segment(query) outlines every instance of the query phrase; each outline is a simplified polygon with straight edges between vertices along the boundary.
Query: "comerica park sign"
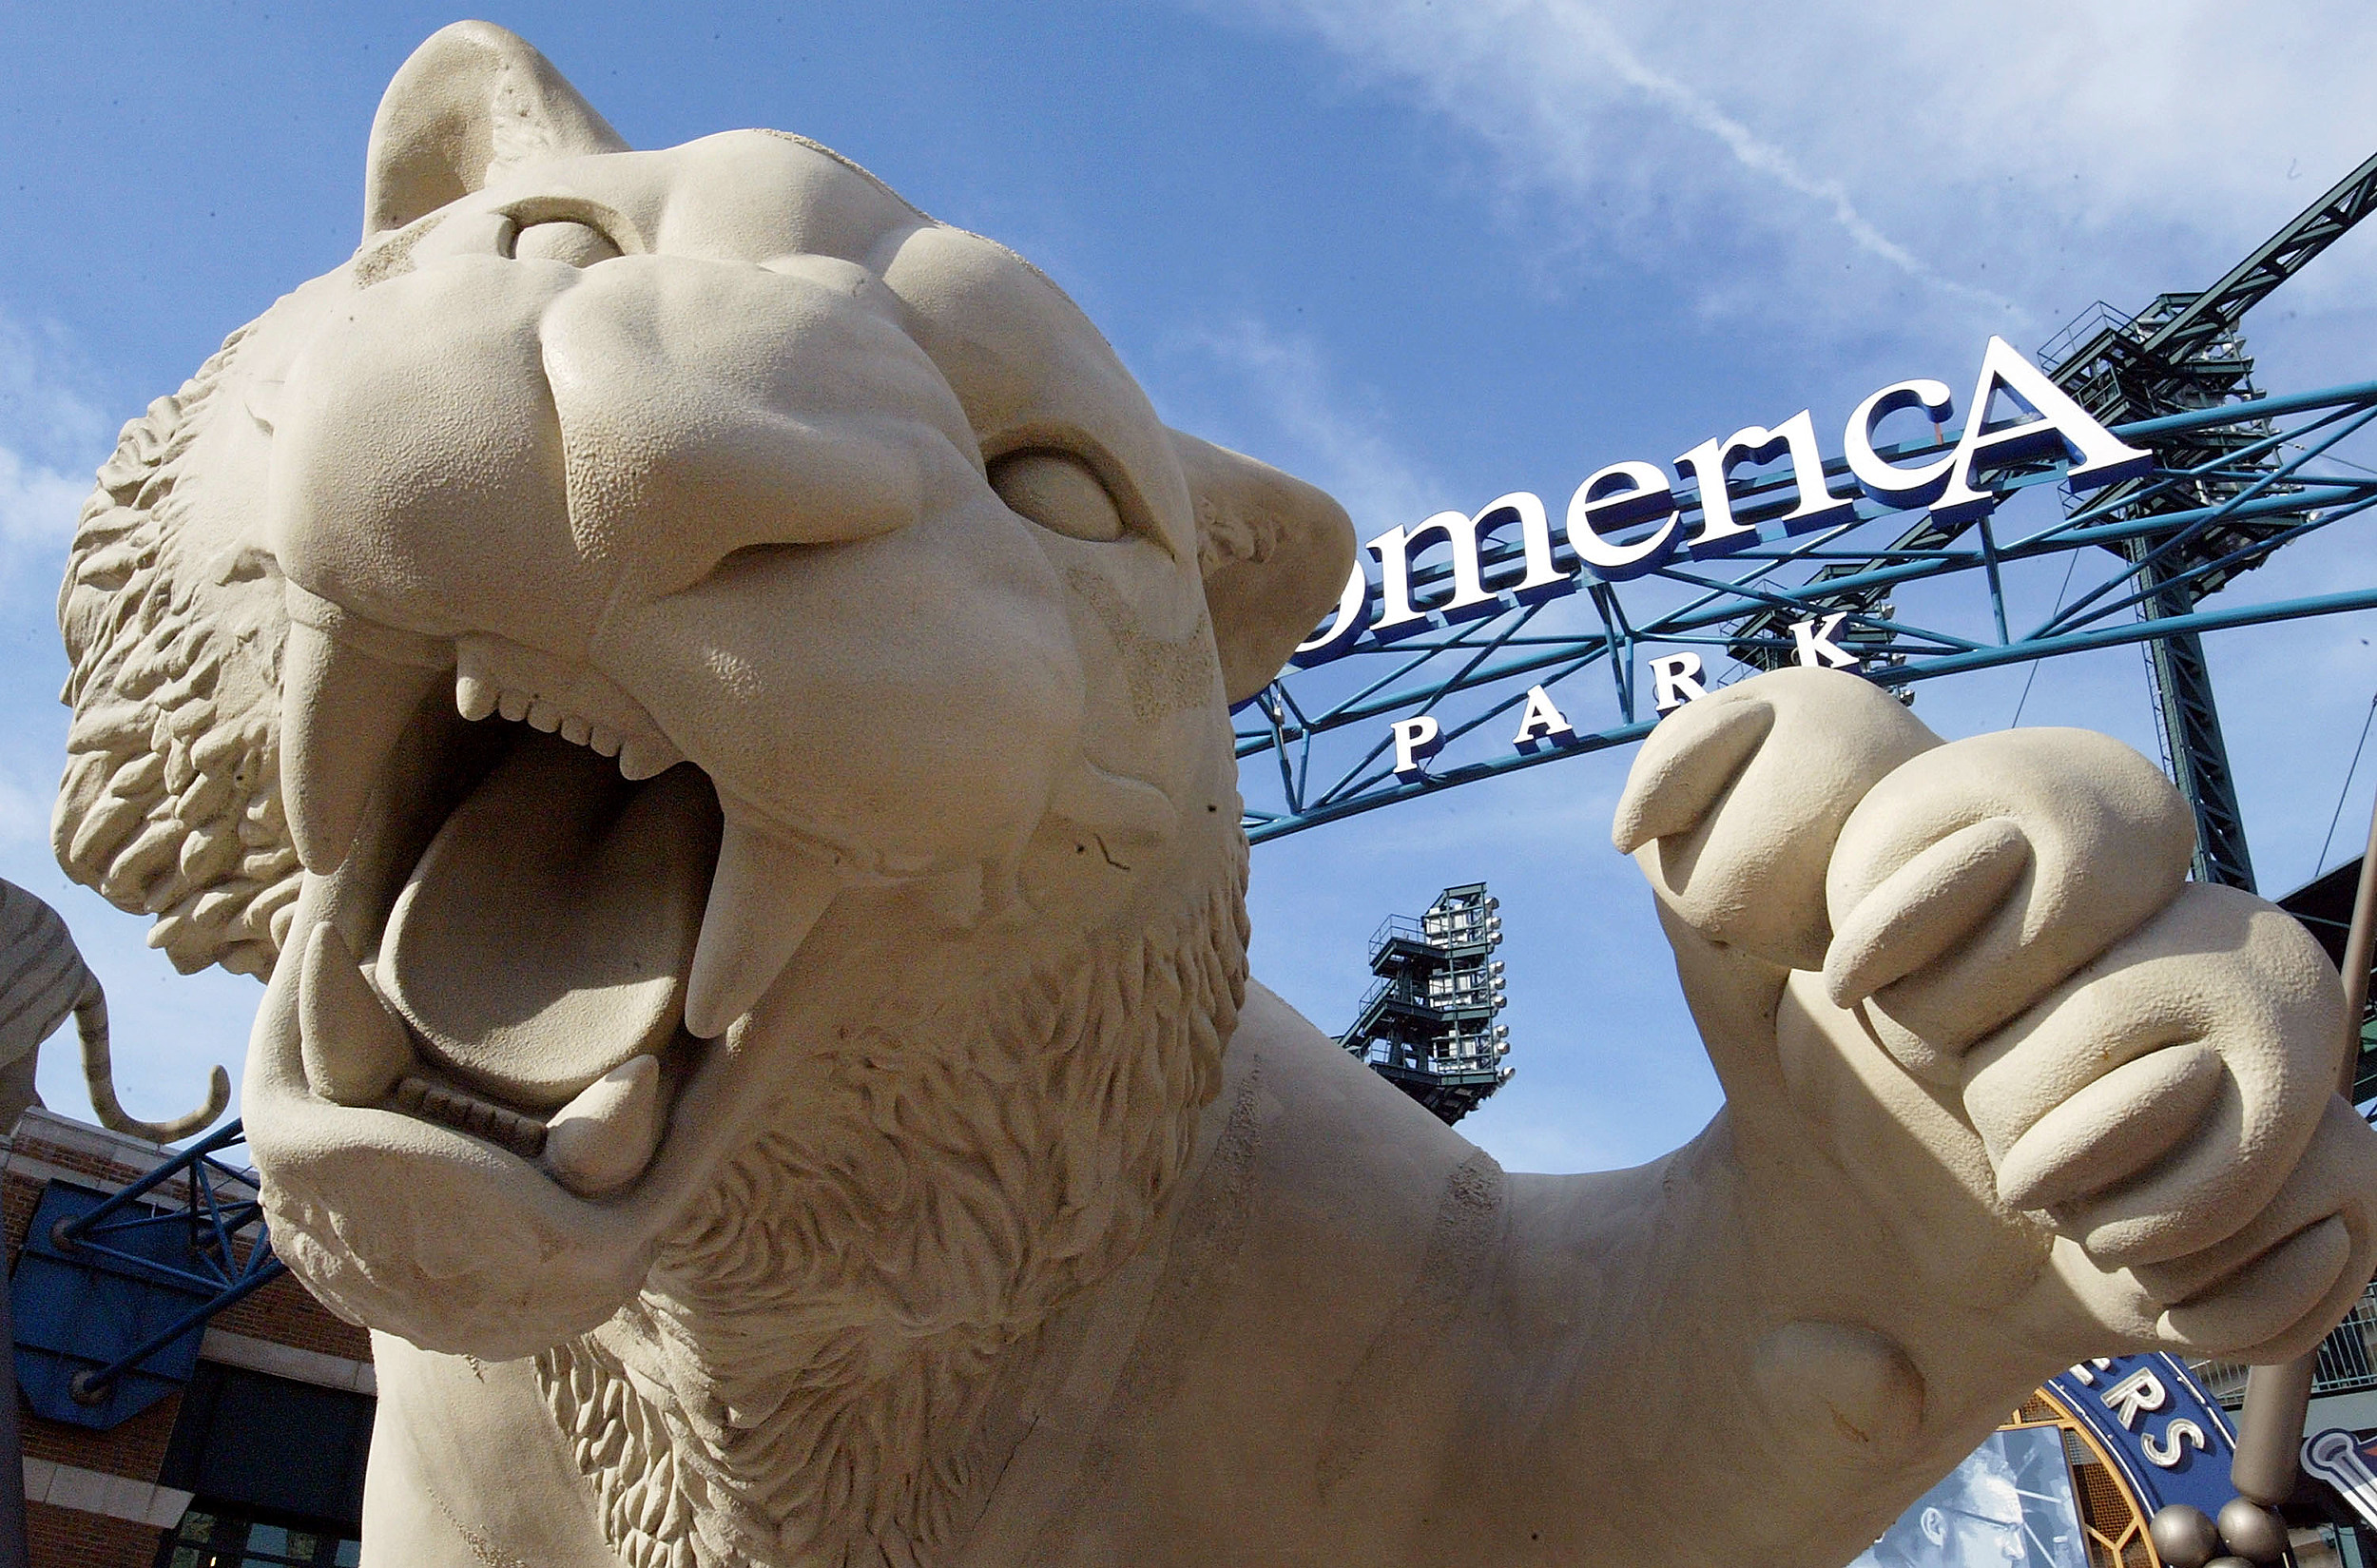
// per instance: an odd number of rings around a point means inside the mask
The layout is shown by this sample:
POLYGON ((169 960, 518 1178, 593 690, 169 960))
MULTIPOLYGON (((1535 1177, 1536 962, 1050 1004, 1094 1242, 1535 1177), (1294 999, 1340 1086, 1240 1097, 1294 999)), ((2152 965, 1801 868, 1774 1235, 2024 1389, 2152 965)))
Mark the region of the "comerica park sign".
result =
MULTIPOLYGON (((2065 482, 2077 493, 2146 474, 2152 455, 2123 443, 2002 339, 1988 341, 1962 433, 1950 449, 1909 461, 1904 449, 1877 446, 1878 428, 1895 414, 1917 413, 1937 429, 1956 416, 1951 388, 1928 377, 1893 382, 1864 398, 1848 416, 1841 446, 1855 495, 1830 490, 1809 409, 1770 427, 1749 426, 1689 448, 1667 469, 1639 459, 1612 463, 1584 477, 1568 499, 1557 551, 1546 503, 1530 492, 1506 493, 1473 513, 1444 511, 1370 539, 1328 620, 1295 651, 1296 663, 1309 667, 1428 629, 1565 594, 1587 583, 1616 583, 1652 573, 1674 561, 1722 558, 1779 533, 1796 535, 1851 523, 1859 494, 1885 511, 1929 510, 1934 520, 1951 525, 1985 517, 2004 498, 2008 472, 2044 460, 2066 462, 2065 482), (1731 476, 1735 467, 1781 462, 1789 481, 1753 522, 1731 476), (1449 569, 1424 604, 1416 596, 1415 561, 1438 548, 1450 550, 1449 569), (1488 580, 1487 541, 1516 524, 1520 547, 1488 580), (1677 494, 1688 476, 1699 513, 1688 533, 1677 494), (1993 424, 1990 412, 2001 395, 2018 414, 1993 424)), ((1648 658, 1654 707, 1663 714, 1704 693, 1701 656, 1687 649, 1648 658)), ((1797 663, 1854 669, 1862 661, 1833 639, 1845 616, 1835 614, 1792 625, 1797 663)), ((1397 775, 1416 779, 1440 743, 1438 720, 1424 714, 1391 721, 1397 775)), ((1556 745, 1575 730, 1540 685, 1527 694, 1513 746, 1556 745)))

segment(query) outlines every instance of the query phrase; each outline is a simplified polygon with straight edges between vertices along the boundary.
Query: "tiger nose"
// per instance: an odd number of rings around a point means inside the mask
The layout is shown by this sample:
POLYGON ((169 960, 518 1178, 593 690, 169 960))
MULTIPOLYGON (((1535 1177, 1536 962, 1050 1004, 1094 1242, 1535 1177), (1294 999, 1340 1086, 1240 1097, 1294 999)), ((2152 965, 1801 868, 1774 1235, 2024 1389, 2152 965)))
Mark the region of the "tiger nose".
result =
POLYGON ((575 652, 609 590, 609 571, 578 549, 562 483, 563 437, 544 375, 539 326, 553 298, 583 274, 488 259, 418 268, 337 298, 290 368, 275 409, 265 505, 265 532, 283 573, 301 589, 368 619, 435 637, 490 629, 563 652, 575 652))
POLYGON ((899 530, 983 484, 978 455, 963 410, 943 376, 898 322, 846 287, 795 269, 666 256, 628 256, 588 268, 545 312, 543 361, 561 426, 572 529, 588 556, 618 562, 633 597, 652 597, 688 588, 734 552, 763 545, 847 543, 899 530))

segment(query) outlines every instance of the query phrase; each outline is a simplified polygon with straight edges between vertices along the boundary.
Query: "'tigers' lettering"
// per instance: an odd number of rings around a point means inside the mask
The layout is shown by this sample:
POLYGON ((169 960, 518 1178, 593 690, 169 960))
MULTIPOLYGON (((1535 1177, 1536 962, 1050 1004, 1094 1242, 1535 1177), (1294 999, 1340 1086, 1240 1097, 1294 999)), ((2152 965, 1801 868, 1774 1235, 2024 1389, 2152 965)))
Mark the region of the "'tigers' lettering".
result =
MULTIPOLYGON (((1695 531, 1684 537, 1673 480, 1655 465, 1635 460, 1610 464, 1588 476, 1570 496, 1562 529, 1569 563, 1556 552, 1549 513, 1539 496, 1522 491, 1503 494, 1472 515, 1449 511, 1383 532, 1366 545, 1379 569, 1376 615, 1366 564, 1358 559, 1332 615, 1295 651, 1295 663, 1308 667, 1427 629, 1572 592, 1581 582, 1619 582, 1655 571, 1679 556, 1710 560, 1757 544, 1768 523, 1788 536, 1852 522, 1855 497, 1830 492, 1808 409, 1771 428, 1751 426, 1690 448, 1673 461, 1678 480, 1689 470, 1701 510, 1695 531), (1738 464, 1788 461, 1790 505, 1754 522, 1738 515, 1730 473, 1738 464), (1425 605, 1415 599, 1413 558, 1438 542, 1450 548, 1450 592, 1425 605), (1514 521, 1519 527, 1521 571, 1514 581, 1488 582, 1481 541, 1514 521)), ((1959 524, 1983 518, 2003 497, 1986 479, 2013 465, 2060 459, 2071 490, 2084 492, 2148 474, 2153 456, 2115 436, 2002 339, 1989 339, 1962 434, 1950 452, 1920 462, 1893 461, 1876 443, 1877 428, 1894 414, 1916 413, 1937 428, 1955 416, 1948 386, 1925 377, 1893 383, 1865 397, 1849 416, 1843 436, 1844 462, 1860 494, 1888 511, 1928 508, 1935 521, 1959 524), (2028 417, 1991 423, 1991 407, 2001 393, 2028 417)), ((1838 639, 1848 615, 1836 611, 1790 625, 1795 662, 1814 668, 1856 669, 1862 658, 1838 639)), ((1663 714, 1705 693, 1701 655, 1680 649, 1646 658, 1654 709, 1663 714)), ((1391 721, 1396 775, 1417 781, 1446 740, 1438 718, 1424 714, 1391 721)), ((1513 745, 1527 751, 1575 739, 1575 727, 1541 686, 1529 689, 1513 745)))

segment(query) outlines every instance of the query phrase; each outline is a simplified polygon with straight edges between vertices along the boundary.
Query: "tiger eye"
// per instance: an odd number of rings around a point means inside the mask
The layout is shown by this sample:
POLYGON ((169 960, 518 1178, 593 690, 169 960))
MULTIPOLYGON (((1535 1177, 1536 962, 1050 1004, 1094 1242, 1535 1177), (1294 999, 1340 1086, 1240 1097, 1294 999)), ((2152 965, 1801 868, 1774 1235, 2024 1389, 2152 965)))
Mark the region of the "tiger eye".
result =
POLYGON ((1010 509, 1052 532, 1087 541, 1109 542, 1121 538, 1127 529, 1121 513, 1107 488, 1086 462, 1069 454, 1045 448, 1009 454, 989 465, 990 485, 1010 509))
POLYGON ((512 248, 515 260, 551 260, 583 268, 620 256, 623 252, 606 234, 591 225, 572 220, 555 220, 530 223, 519 230, 512 248))

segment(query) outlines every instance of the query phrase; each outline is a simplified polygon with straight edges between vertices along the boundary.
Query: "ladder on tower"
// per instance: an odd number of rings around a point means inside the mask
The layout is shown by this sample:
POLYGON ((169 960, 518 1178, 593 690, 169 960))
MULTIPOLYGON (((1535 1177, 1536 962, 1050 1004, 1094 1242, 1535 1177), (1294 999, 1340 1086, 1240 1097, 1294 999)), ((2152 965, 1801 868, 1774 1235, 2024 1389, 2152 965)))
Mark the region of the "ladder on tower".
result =
POLYGON ((1502 939, 1499 903, 1482 882, 1447 887, 1420 918, 1390 915, 1373 934, 1369 953, 1370 969, 1378 978, 1358 1005, 1356 1020, 1337 1043, 1450 1126, 1509 1081, 1516 1070, 1502 1060, 1509 1051, 1509 1030, 1496 1016, 1506 1004, 1504 964, 1491 956, 1502 939))

